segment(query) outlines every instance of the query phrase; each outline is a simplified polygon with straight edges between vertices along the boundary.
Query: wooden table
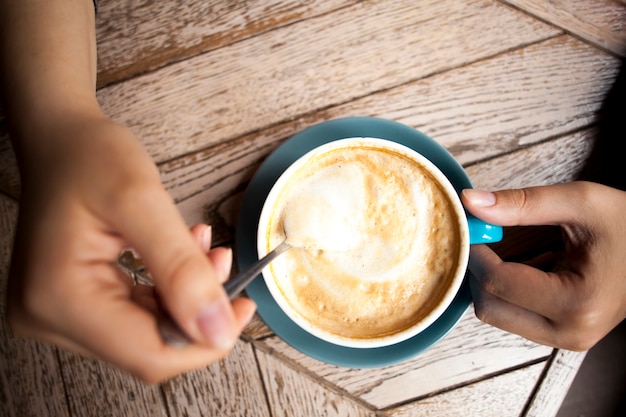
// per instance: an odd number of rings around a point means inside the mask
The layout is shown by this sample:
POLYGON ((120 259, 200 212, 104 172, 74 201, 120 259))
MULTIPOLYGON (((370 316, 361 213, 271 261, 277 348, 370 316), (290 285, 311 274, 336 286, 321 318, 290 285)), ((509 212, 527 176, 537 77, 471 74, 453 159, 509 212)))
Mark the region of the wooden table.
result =
MULTIPOLYGON (((218 244, 233 245, 235 223, 245 187, 261 163, 280 143, 306 127, 334 118, 359 115, 389 118, 419 129, 446 147, 465 167, 476 187, 493 189, 572 181, 590 152, 596 130, 596 114, 618 70, 626 42, 626 1, 467 0, 371 1, 339 0, 292 1, 288 0, 199 0, 150 2, 102 0, 98 20, 100 68, 98 97, 107 115, 133 128, 160 167, 163 181, 189 223, 213 223, 218 244)), ((336 367, 306 357, 280 340, 256 316, 230 355, 218 364, 178 377, 159 386, 147 386, 112 367, 45 344, 12 337, 3 318, 0 323, 1 373, 0 416, 422 416, 554 416, 585 354, 552 349, 485 325, 475 318, 470 308, 456 328, 437 345, 407 362, 382 368, 360 369, 336 367)), ((6 133, 0 133, 0 268, 2 304, 19 199, 19 177, 6 133)), ((504 249, 514 256, 529 246, 511 232, 504 249)))

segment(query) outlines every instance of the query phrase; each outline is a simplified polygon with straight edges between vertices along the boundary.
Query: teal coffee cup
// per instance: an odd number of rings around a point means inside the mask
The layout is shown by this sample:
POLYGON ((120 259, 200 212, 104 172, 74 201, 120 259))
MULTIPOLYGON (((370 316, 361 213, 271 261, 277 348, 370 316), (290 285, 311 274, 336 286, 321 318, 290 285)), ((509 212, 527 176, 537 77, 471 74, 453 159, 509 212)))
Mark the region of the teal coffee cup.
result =
POLYGON ((502 228, 484 222, 467 214, 460 203, 459 192, 473 186, 464 170, 442 146, 416 130, 396 122, 381 119, 356 117, 332 120, 309 128, 288 140, 267 158, 253 178, 244 197, 236 235, 239 268, 243 268, 288 238, 294 247, 270 264, 248 289, 248 295, 257 302, 259 314, 275 333, 303 353, 333 364, 360 367, 384 366, 408 358, 433 345, 452 329, 469 305, 470 298, 465 280, 470 244, 498 242, 502 237, 502 228), (298 236, 313 237, 313 242, 298 240, 298 236))

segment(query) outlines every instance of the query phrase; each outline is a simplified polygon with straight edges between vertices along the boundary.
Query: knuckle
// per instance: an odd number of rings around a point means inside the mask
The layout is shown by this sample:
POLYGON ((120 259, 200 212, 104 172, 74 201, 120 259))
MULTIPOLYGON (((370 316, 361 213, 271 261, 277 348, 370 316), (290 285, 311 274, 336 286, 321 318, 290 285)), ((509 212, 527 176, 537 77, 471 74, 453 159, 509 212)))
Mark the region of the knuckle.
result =
POLYGON ((46 313, 46 307, 50 302, 44 291, 37 288, 29 288, 24 291, 24 293, 12 300, 7 309, 7 318, 11 326, 19 332, 25 333, 31 328, 49 319, 49 317, 46 313))
POLYGON ((599 315, 593 312, 587 311, 582 311, 571 317, 568 324, 565 328, 559 329, 557 337, 556 345, 561 348, 568 350, 581 352, 588 350, 596 344, 603 336, 600 330, 602 325, 599 315))
POLYGON ((189 277, 194 276, 200 271, 203 265, 198 265, 197 257, 192 256, 184 251, 175 249, 171 254, 171 260, 168 264, 168 270, 163 271, 163 276, 168 278, 159 283, 159 284, 164 293, 169 295, 186 294, 189 290, 189 277))
POLYGON ((157 384, 173 376, 175 373, 167 366, 159 355, 154 355, 146 352, 142 355, 127 369, 131 374, 145 383, 150 384, 157 384))
POLYGON ((55 339, 50 337, 51 334, 55 334, 58 327, 55 315, 59 313, 55 303, 50 303, 49 296, 45 291, 31 291, 27 293, 18 299, 13 299, 7 304, 6 315, 7 324, 15 335, 19 335, 25 337, 30 337, 55 343, 55 339))
POLYGON ((487 271, 475 277, 478 284, 483 291, 489 294, 496 295, 500 294, 501 290, 501 280, 497 279, 497 274, 493 271, 487 271))
POLYGON ((598 199, 597 194, 598 190, 607 190, 603 188, 599 189, 597 184, 585 181, 580 181, 572 185, 576 187, 576 194, 579 201, 594 201, 598 199))
POLYGON ((24 336, 28 334, 29 324, 28 316, 22 305, 12 302, 7 307, 6 313, 6 317, 7 323, 11 329, 15 334, 24 335, 24 336))
POLYGON ((168 378, 166 375, 162 374, 154 369, 136 369, 131 371, 131 374, 143 382, 150 385, 154 385, 159 383, 168 378))
POLYGON ((491 311, 489 307, 488 303, 483 300, 479 300, 474 302, 474 313, 478 320, 487 324, 492 324, 492 318, 491 311))
POLYGON ((524 219, 525 213, 532 209, 532 201, 534 201, 532 197, 533 190, 529 188, 522 188, 520 189, 512 190, 510 197, 511 202, 513 206, 516 210, 518 221, 524 219))
POLYGON ((557 338, 557 347, 572 351, 581 352, 586 351, 593 347, 599 340, 593 333, 589 333, 578 329, 572 329, 557 338))
POLYGON ((146 207, 153 207, 159 204, 160 200, 167 194, 161 183, 151 178, 143 176, 129 178, 120 178, 112 188, 108 198, 115 206, 123 209, 123 211, 130 210, 145 210, 146 207))

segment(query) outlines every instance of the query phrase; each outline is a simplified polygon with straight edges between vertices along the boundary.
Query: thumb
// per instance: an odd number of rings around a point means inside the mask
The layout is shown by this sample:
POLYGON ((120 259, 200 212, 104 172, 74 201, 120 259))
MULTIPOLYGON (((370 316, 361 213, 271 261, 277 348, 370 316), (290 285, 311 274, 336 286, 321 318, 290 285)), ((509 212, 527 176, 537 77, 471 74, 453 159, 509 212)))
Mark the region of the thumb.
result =
POLYGON ((580 199, 580 190, 575 183, 552 185, 505 190, 493 192, 473 189, 464 189, 461 198, 465 208, 478 218, 488 222, 505 226, 554 225, 574 221, 580 217, 581 206, 577 203, 580 199))
POLYGON ((119 227, 126 240, 137 250, 151 274, 157 291, 166 308, 179 325, 191 338, 199 343, 219 349, 228 349, 234 345, 238 336, 239 328, 232 306, 220 283, 228 278, 220 275, 228 274, 228 268, 215 268, 201 248, 196 242, 165 189, 156 187, 150 192, 143 192, 141 205, 131 204, 127 208, 125 219, 135 219, 119 227))

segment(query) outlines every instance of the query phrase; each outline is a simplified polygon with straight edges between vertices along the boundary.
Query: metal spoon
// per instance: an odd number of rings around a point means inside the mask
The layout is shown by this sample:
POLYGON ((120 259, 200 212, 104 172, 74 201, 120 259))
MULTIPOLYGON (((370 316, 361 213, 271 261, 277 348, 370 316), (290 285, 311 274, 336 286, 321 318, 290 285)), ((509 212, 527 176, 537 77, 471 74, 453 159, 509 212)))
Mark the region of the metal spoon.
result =
MULTIPOLYGON (((233 278, 227 281, 224 285, 225 290, 231 300, 237 297, 261 272, 264 267, 265 267, 278 256, 293 247, 287 241, 283 241, 269 253, 254 263, 248 268, 238 274, 233 278)), ((118 266, 132 278, 135 284, 154 286, 154 283, 148 271, 140 257, 131 249, 127 249, 118 257, 118 266)), ((161 309, 161 313, 157 321, 159 331, 164 341, 171 345, 178 347, 183 347, 193 342, 170 316, 165 309, 161 309)))
POLYGON ((293 247, 285 240, 267 254, 253 264, 248 268, 231 279, 224 284, 224 288, 231 300, 241 293, 241 291, 251 283, 253 279, 259 275, 263 269, 272 261, 281 254, 293 247))

